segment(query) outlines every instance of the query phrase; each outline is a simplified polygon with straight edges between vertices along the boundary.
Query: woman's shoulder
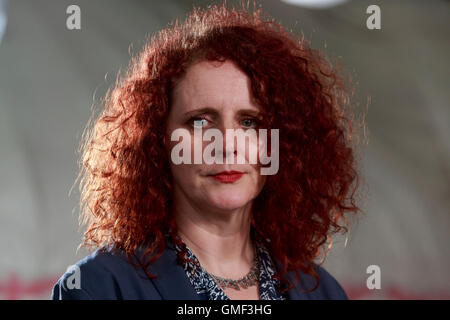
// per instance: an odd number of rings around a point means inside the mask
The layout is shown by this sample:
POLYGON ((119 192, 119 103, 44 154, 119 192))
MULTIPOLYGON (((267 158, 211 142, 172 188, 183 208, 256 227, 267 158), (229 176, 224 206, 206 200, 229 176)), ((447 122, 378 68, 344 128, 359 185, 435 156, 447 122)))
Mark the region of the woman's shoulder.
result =
POLYGON ((316 279, 312 275, 306 274, 300 271, 300 279, 293 291, 292 295, 293 295, 295 299, 334 300, 347 300, 348 297, 344 290, 337 280, 323 267, 317 264, 314 264, 313 267, 317 274, 319 280, 319 284, 315 290, 309 292, 305 292, 314 288, 316 284, 316 279))
MULTIPOLYGON (((314 262, 312 266, 318 277, 319 283, 316 289, 312 290, 316 285, 316 278, 310 274, 305 273, 301 269, 297 269, 299 279, 295 286, 288 291, 289 299, 294 300, 300 300, 311 299, 315 300, 319 299, 324 300, 328 300, 332 299, 337 300, 347 300, 348 298, 343 288, 333 276, 323 267, 314 262)), ((289 281, 290 283, 294 283, 296 279, 296 271, 289 271, 285 276, 289 281)), ((282 270, 283 266, 278 259, 273 259, 274 267, 278 270, 282 270)), ((260 241, 259 243, 264 250, 268 253, 266 244, 260 241)))
POLYGON ((69 266, 66 271, 59 279, 53 288, 51 299, 56 300, 60 300, 73 299, 77 300, 92 299, 128 299, 151 298, 154 288, 150 281, 141 281, 148 280, 143 273, 136 269, 125 254, 119 250, 103 248, 99 248, 73 265, 69 266))

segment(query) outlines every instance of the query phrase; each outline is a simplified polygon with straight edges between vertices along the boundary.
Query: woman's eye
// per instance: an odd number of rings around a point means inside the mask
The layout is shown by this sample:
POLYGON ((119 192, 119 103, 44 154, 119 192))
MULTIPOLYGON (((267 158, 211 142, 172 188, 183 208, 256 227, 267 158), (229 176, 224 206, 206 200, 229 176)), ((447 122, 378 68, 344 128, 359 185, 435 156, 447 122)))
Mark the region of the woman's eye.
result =
POLYGON ((249 128, 255 128, 257 125, 257 121, 256 119, 252 119, 248 118, 250 119, 245 119, 241 122, 244 127, 249 128))
POLYGON ((208 123, 208 120, 204 118, 201 118, 195 117, 190 120, 191 124, 194 128, 201 128, 205 127, 208 123))

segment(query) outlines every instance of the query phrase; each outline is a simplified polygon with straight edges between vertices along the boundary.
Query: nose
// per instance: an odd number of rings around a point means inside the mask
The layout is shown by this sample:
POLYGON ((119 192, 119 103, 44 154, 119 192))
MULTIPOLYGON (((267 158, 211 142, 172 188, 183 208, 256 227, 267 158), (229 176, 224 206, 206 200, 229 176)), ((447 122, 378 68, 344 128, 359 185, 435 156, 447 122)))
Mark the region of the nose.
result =
POLYGON ((223 160, 230 159, 233 163, 235 162, 235 158, 237 154, 237 150, 236 145, 237 145, 236 138, 232 134, 230 138, 227 138, 227 136, 225 132, 224 134, 224 145, 223 147, 225 151, 225 159, 223 160), (229 144, 228 142, 229 140, 229 144))
MULTIPOLYGON (((224 159, 224 163, 227 163, 227 158, 228 160, 233 162, 230 163, 235 163, 236 159, 235 158, 237 154, 237 143, 236 139, 233 134, 230 134, 228 138, 227 135, 227 129, 232 130, 236 129, 235 124, 232 120, 233 119, 224 119, 222 123, 221 130, 223 139, 223 143, 224 159)), ((232 133, 232 131, 229 132, 232 133)))

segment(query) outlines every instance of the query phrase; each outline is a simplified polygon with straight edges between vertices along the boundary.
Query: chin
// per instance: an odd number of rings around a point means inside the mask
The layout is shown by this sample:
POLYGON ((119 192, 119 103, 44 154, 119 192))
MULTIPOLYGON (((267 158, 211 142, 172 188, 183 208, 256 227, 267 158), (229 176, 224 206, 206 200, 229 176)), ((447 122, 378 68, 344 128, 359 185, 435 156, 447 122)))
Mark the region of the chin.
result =
POLYGON ((210 195, 210 205, 218 209, 227 211, 241 208, 248 204, 253 198, 244 191, 242 190, 237 190, 233 191, 229 191, 215 192, 210 195))

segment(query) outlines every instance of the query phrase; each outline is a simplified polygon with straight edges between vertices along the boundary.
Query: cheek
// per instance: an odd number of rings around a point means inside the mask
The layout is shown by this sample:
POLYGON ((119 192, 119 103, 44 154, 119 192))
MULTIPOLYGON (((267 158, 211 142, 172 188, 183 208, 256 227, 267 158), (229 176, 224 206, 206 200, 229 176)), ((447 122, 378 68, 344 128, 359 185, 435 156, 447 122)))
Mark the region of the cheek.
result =
MULTIPOLYGON (((176 165, 173 161, 174 154, 172 154, 172 150, 176 147, 178 148, 183 145, 182 141, 184 138, 177 141, 171 141, 171 134, 169 131, 166 145, 169 159, 171 172, 174 180, 174 183, 187 188, 196 186, 197 182, 198 169, 198 165, 181 163, 176 165)), ((175 154, 183 157, 186 151, 191 159, 191 163, 193 163, 192 153, 193 147, 193 140, 190 136, 190 145, 191 152, 187 149, 183 148, 182 152, 175 151, 175 154)))
POLYGON ((259 155, 265 147, 265 143, 259 139, 257 132, 248 132, 244 133, 240 131, 237 135, 237 139, 238 143, 236 144, 237 150, 237 158, 235 163, 244 164, 242 163, 254 165, 259 163, 259 155))
POLYGON ((176 184, 183 185, 192 185, 196 182, 194 180, 196 171, 194 169, 191 165, 187 165, 183 164, 177 165, 171 164, 171 171, 176 184))
POLYGON ((258 194, 261 191, 265 184, 266 183, 267 177, 266 175, 261 175, 260 172, 260 167, 258 166, 254 166, 254 185, 257 190, 258 194))

